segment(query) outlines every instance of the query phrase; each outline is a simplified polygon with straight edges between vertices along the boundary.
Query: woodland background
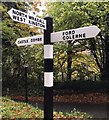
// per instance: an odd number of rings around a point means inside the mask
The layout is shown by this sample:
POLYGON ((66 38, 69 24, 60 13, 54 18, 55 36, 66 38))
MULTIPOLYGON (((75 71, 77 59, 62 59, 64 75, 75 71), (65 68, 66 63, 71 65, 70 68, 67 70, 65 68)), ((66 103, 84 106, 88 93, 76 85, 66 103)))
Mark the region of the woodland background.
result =
MULTIPOLYGON (((100 91, 107 92, 108 88, 109 76, 109 67, 108 69, 109 63, 109 2, 64 2, 50 3, 46 3, 46 9, 42 10, 43 14, 42 19, 48 12, 53 18, 53 22, 54 31, 58 31, 77 28, 86 26, 95 25, 99 27, 101 31, 97 37, 92 39, 84 40, 80 40, 72 42, 71 41, 65 42, 55 43, 54 46, 54 90, 70 89, 77 91, 100 91)), ((25 83, 24 79, 24 65, 28 64, 28 85, 29 95, 33 94, 34 95, 38 95, 43 94, 43 84, 44 64, 43 49, 43 45, 32 45, 30 46, 18 47, 14 44, 18 37, 19 38, 35 35, 43 34, 43 31, 37 28, 33 27, 23 24, 15 22, 11 19, 7 12, 12 8, 14 8, 26 12, 29 10, 34 12, 31 13, 35 15, 35 12, 40 12, 40 9, 37 7, 43 5, 39 2, 33 2, 29 3, 21 2, 3 2, 0 6, 0 11, 2 11, 2 23, 0 23, 2 27, 2 75, 3 91, 3 95, 7 94, 7 92, 21 92, 24 88, 25 83)))

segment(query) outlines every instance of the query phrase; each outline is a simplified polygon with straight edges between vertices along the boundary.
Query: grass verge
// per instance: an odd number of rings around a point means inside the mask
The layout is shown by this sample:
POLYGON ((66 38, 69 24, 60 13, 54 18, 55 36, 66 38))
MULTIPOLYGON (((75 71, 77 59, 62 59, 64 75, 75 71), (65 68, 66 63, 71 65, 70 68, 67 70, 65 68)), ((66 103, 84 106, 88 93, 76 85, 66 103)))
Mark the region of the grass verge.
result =
MULTIPOLYGON (((0 114, 1 112, 0 118, 5 119, 9 119, 24 118, 31 118, 32 120, 38 118, 38 120, 43 119, 44 115, 43 117, 43 111, 37 107, 33 107, 32 105, 21 102, 16 102, 8 98, 4 97, 0 97, 0 114)), ((54 120, 55 119, 57 120, 61 118, 62 119, 70 120, 70 119, 74 120, 78 119, 79 120, 79 119, 84 120, 88 120, 86 119, 91 118, 93 117, 89 115, 89 114, 81 112, 75 109, 73 109, 70 113, 56 112, 53 113, 54 120)))

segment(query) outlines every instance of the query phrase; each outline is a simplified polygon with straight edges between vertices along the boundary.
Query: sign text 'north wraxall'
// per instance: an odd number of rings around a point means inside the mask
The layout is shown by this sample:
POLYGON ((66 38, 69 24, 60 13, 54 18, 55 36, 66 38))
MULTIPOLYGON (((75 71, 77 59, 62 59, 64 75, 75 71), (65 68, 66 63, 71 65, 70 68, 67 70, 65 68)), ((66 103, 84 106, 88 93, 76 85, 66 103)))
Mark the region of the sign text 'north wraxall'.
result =
POLYGON ((34 16, 24 12, 17 10, 13 8, 12 9, 8 11, 8 13, 13 20, 18 22, 27 24, 33 26, 38 27, 44 29, 46 29, 46 21, 44 19, 37 17, 34 15, 34 16))

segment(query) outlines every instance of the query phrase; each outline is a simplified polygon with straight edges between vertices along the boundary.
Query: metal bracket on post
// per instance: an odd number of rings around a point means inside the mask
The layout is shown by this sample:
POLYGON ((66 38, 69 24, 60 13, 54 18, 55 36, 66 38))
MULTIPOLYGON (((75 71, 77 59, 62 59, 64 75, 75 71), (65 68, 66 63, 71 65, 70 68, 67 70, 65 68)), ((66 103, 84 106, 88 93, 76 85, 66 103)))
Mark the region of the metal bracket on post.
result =
POLYGON ((53 21, 52 17, 51 17, 47 15, 44 19, 46 20, 46 30, 44 30, 44 120, 53 120, 53 44, 51 42, 51 34, 53 31, 53 21))

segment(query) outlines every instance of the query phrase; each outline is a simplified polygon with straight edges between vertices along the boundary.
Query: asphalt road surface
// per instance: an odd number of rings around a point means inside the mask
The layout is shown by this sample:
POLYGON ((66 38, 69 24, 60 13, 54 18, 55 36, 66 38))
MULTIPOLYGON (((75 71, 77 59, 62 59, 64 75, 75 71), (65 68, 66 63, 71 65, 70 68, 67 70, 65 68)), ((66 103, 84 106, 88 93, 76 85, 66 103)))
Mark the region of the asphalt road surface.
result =
MULTIPOLYGON (((54 105, 53 110, 58 112, 59 111, 65 112, 69 112, 75 108, 76 110, 80 110, 79 111, 88 113, 93 116, 94 119, 98 118, 102 120, 102 118, 106 118, 104 119, 109 120, 109 106, 106 104, 98 104, 100 105, 96 104, 91 104, 93 105, 89 104, 74 104, 60 103, 54 103, 54 105)), ((42 109, 43 109, 43 103, 36 103, 35 106, 37 106, 42 109)))

